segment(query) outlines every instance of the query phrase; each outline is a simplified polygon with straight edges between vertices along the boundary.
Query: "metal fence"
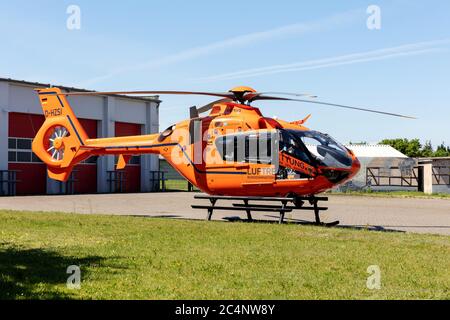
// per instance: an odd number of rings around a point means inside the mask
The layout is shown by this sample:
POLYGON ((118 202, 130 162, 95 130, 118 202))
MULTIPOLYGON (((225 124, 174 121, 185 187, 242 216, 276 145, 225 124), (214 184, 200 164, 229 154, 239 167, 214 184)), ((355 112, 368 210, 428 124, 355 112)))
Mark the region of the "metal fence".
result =
POLYGON ((433 166, 432 169, 433 181, 433 185, 450 185, 450 166, 433 166))
POLYGON ((109 192, 114 193, 123 193, 125 190, 126 176, 126 172, 124 171, 107 171, 108 177, 107 182, 108 180, 109 188, 109 192))
POLYGON ((407 169, 402 168, 398 167, 391 167, 387 168, 383 167, 366 167, 366 186, 375 186, 386 187, 390 186, 399 187, 418 187, 422 184, 420 182, 422 178, 422 169, 419 167, 415 167, 407 169))
POLYGON ((17 173, 21 171, 13 170, 0 170, 0 196, 15 196, 16 194, 16 189, 17 183, 21 182, 17 179, 17 173))
MULTIPOLYGON (((391 167, 387 168, 381 167, 366 167, 366 185, 371 186, 376 186, 385 187, 389 186, 402 187, 416 187, 421 188, 423 179, 423 167, 421 166, 406 169, 398 167, 391 167)), ((450 185, 450 166, 432 166, 433 185, 450 185)))

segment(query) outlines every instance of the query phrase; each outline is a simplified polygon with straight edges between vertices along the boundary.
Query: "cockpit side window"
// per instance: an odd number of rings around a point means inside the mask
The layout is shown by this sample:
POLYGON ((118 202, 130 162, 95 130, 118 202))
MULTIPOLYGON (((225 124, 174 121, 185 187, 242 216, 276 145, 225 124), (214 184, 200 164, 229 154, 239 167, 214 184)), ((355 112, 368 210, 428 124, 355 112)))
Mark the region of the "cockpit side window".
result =
POLYGON ((280 151, 284 152, 292 156, 305 162, 310 164, 314 164, 312 159, 308 151, 298 138, 293 134, 289 131, 283 130, 280 136, 280 151))
POLYGON ((352 159, 348 155, 348 150, 341 144, 328 135, 315 131, 291 131, 304 145, 315 159, 318 162, 327 167, 344 168, 349 168, 352 164, 352 159))

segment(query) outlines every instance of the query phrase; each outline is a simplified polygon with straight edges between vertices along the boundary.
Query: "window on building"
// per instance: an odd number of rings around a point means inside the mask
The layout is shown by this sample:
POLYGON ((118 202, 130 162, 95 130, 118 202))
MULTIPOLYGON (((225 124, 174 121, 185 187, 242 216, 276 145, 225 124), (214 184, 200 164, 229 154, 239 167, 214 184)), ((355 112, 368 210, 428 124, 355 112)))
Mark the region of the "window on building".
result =
POLYGON ((133 156, 130 160, 129 164, 132 165, 140 165, 141 163, 141 156, 133 156))
POLYGON ((9 138, 8 141, 8 148, 11 149, 17 149, 17 139, 11 138, 9 138))
POLYGON ((31 152, 17 152, 17 162, 31 162, 32 156, 31 157, 31 152))
POLYGON ((16 139, 17 141, 17 149, 24 150, 31 150, 32 142, 32 140, 30 139, 16 139))
POLYGON ((17 153, 15 152, 9 151, 8 154, 8 161, 11 162, 16 162, 17 160, 17 153))
POLYGON ((32 140, 34 139, 28 138, 21 138, 10 137, 8 140, 8 162, 13 163, 43 163, 32 151, 32 140))

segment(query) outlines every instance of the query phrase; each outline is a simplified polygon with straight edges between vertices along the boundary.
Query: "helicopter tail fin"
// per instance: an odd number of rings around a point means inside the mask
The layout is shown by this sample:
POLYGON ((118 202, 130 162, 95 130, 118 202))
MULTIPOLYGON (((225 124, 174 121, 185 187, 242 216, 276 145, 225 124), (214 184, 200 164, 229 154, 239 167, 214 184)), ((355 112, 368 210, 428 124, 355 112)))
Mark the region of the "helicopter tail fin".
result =
POLYGON ((302 125, 306 123, 309 119, 311 116, 311 114, 309 114, 309 115, 304 118, 304 119, 297 121, 291 122, 291 124, 298 125, 302 125))
POLYGON ((45 118, 45 122, 39 130, 33 142, 32 147, 33 152, 47 165, 49 177, 56 180, 63 181, 68 181, 73 168, 76 164, 86 159, 90 156, 90 151, 81 149, 88 137, 88 136, 73 112, 71 107, 66 98, 59 88, 49 88, 45 89, 36 89, 43 111, 45 118))

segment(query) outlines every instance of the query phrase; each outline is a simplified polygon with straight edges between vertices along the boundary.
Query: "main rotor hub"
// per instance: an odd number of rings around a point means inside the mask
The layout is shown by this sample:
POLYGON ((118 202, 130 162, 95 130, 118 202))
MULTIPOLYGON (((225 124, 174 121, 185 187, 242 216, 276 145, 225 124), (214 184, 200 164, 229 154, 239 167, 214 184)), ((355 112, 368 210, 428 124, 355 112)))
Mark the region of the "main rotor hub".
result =
POLYGON ((251 94, 257 92, 256 90, 250 87, 244 86, 238 86, 228 91, 232 93, 233 93, 235 97, 235 100, 238 101, 243 104, 247 101, 248 101, 255 96, 251 94))
POLYGON ((229 92, 236 93, 244 93, 257 92, 256 90, 250 87, 246 86, 239 86, 234 88, 230 90, 229 91, 229 92))

